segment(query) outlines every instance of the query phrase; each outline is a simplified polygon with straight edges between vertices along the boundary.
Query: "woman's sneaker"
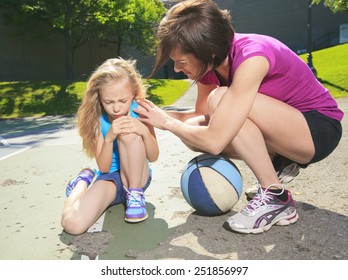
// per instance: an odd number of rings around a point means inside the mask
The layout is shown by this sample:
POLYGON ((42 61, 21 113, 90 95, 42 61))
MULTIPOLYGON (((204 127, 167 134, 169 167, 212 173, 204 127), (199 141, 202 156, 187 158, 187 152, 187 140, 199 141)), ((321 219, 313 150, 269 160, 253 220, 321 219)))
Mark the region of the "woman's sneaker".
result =
POLYGON ((293 162, 286 166, 282 169, 276 171, 277 173, 277 175, 280 181, 280 183, 284 183, 283 184, 291 182, 299 173, 300 171, 300 167, 297 163, 293 162))
POLYGON ((279 155, 277 155, 272 161, 274 167, 276 171, 276 173, 279 179, 282 184, 291 182, 299 173, 300 172, 300 168, 299 164, 279 155))
POLYGON ((126 190, 126 205, 125 220, 126 222, 135 223, 143 221, 147 219, 148 218, 148 214, 146 208, 146 204, 143 189, 133 188, 126 190))
POLYGON ((271 186, 266 189, 259 187, 258 191, 254 198, 238 213, 230 217, 227 221, 231 229, 234 231, 242 233, 251 233, 255 234, 264 232, 270 229, 274 224, 284 226, 297 222, 298 215, 290 192, 283 188, 279 193, 269 188, 272 187, 271 186))
POLYGON ((82 168, 78 175, 70 180, 66 188, 66 196, 68 197, 79 181, 82 180, 86 182, 87 184, 87 186, 89 186, 93 180, 96 174, 96 170, 93 168, 89 166, 87 166, 82 168))
MULTIPOLYGON (((278 156, 273 160, 273 164, 275 168, 276 172, 277 175, 281 184, 289 183, 290 182, 299 174, 300 170, 300 166, 296 163, 289 160, 280 156, 278 156)), ((246 190, 245 193, 246 195, 248 200, 250 200, 255 196, 257 192, 259 187, 259 183, 257 181, 256 183, 246 190)))

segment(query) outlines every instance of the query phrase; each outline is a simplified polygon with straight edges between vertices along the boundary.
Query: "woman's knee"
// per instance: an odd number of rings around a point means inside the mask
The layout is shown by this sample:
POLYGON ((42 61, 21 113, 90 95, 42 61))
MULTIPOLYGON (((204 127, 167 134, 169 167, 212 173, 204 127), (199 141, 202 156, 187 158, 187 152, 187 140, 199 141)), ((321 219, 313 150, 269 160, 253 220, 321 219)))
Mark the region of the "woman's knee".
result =
POLYGON ((209 94, 207 102, 208 104, 209 112, 210 116, 215 110, 217 106, 223 95, 224 95, 228 88, 224 86, 214 89, 210 94, 209 94))

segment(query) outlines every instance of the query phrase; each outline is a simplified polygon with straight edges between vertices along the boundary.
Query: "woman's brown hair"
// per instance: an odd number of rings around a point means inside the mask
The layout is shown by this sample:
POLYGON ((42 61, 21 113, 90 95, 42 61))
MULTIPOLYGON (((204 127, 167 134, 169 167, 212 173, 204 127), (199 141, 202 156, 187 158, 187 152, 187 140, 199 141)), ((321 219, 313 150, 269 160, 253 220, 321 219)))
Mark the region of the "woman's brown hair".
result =
POLYGON ((157 49, 155 65, 150 75, 151 78, 155 73, 170 57, 174 50, 179 49, 184 54, 191 54, 199 60, 200 64, 200 69, 195 78, 195 82, 201 79, 210 66, 213 70, 220 65, 227 57, 234 34, 234 30, 232 26, 230 13, 226 10, 220 10, 216 4, 210 0, 187 0, 177 4, 170 9, 160 24, 157 33, 157 49))

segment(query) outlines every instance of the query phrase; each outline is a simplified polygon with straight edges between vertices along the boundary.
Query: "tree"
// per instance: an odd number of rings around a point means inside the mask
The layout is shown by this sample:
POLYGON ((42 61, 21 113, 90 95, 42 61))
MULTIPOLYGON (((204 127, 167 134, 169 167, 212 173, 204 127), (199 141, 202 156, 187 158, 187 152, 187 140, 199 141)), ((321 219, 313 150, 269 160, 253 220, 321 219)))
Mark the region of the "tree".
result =
POLYGON ((97 15, 100 26, 98 28, 99 31, 98 36, 101 41, 105 44, 113 44, 117 46, 116 53, 120 55, 122 45, 126 44, 134 46, 143 53, 150 53, 153 51, 154 41, 154 29, 156 25, 163 17, 166 11, 161 1, 137 0, 120 0, 116 1, 100 1, 99 6, 100 10, 97 15))
POLYGON ((346 0, 313 0, 312 3, 314 4, 318 4, 322 2, 323 2, 324 6, 329 7, 334 13, 339 12, 348 12, 348 1, 346 0))
POLYGON ((129 43, 134 45, 139 51, 147 52, 153 48, 155 38, 153 28, 155 24, 159 22, 166 10, 161 0, 48 0, 0 0, 0 8, 3 8, 3 14, 6 23, 14 26, 19 34, 31 32, 37 36, 48 36, 35 28, 40 23, 44 23, 49 27, 50 33, 58 32, 65 38, 66 58, 66 78, 71 81, 74 77, 74 54, 77 49, 91 39, 97 39, 100 44, 115 44, 117 47, 117 53, 120 54, 122 45, 129 43))

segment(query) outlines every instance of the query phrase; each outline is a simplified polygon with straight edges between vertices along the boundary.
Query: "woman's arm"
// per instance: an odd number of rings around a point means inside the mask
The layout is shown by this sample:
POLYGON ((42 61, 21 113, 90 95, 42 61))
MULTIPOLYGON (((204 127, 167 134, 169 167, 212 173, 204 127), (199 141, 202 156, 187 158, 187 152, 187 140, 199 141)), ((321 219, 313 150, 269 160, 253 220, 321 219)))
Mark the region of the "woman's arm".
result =
POLYGON ((138 104, 144 107, 137 112, 142 116, 141 121, 152 125, 161 129, 165 129, 170 131, 187 143, 200 149, 213 154, 218 154, 223 151, 227 144, 231 142, 243 125, 249 114, 260 85, 268 70, 269 66, 268 61, 263 57, 258 56, 247 59, 239 66, 234 75, 232 83, 222 98, 210 120, 208 126, 193 126, 179 121, 171 117, 160 109, 149 102, 141 102, 138 104))

